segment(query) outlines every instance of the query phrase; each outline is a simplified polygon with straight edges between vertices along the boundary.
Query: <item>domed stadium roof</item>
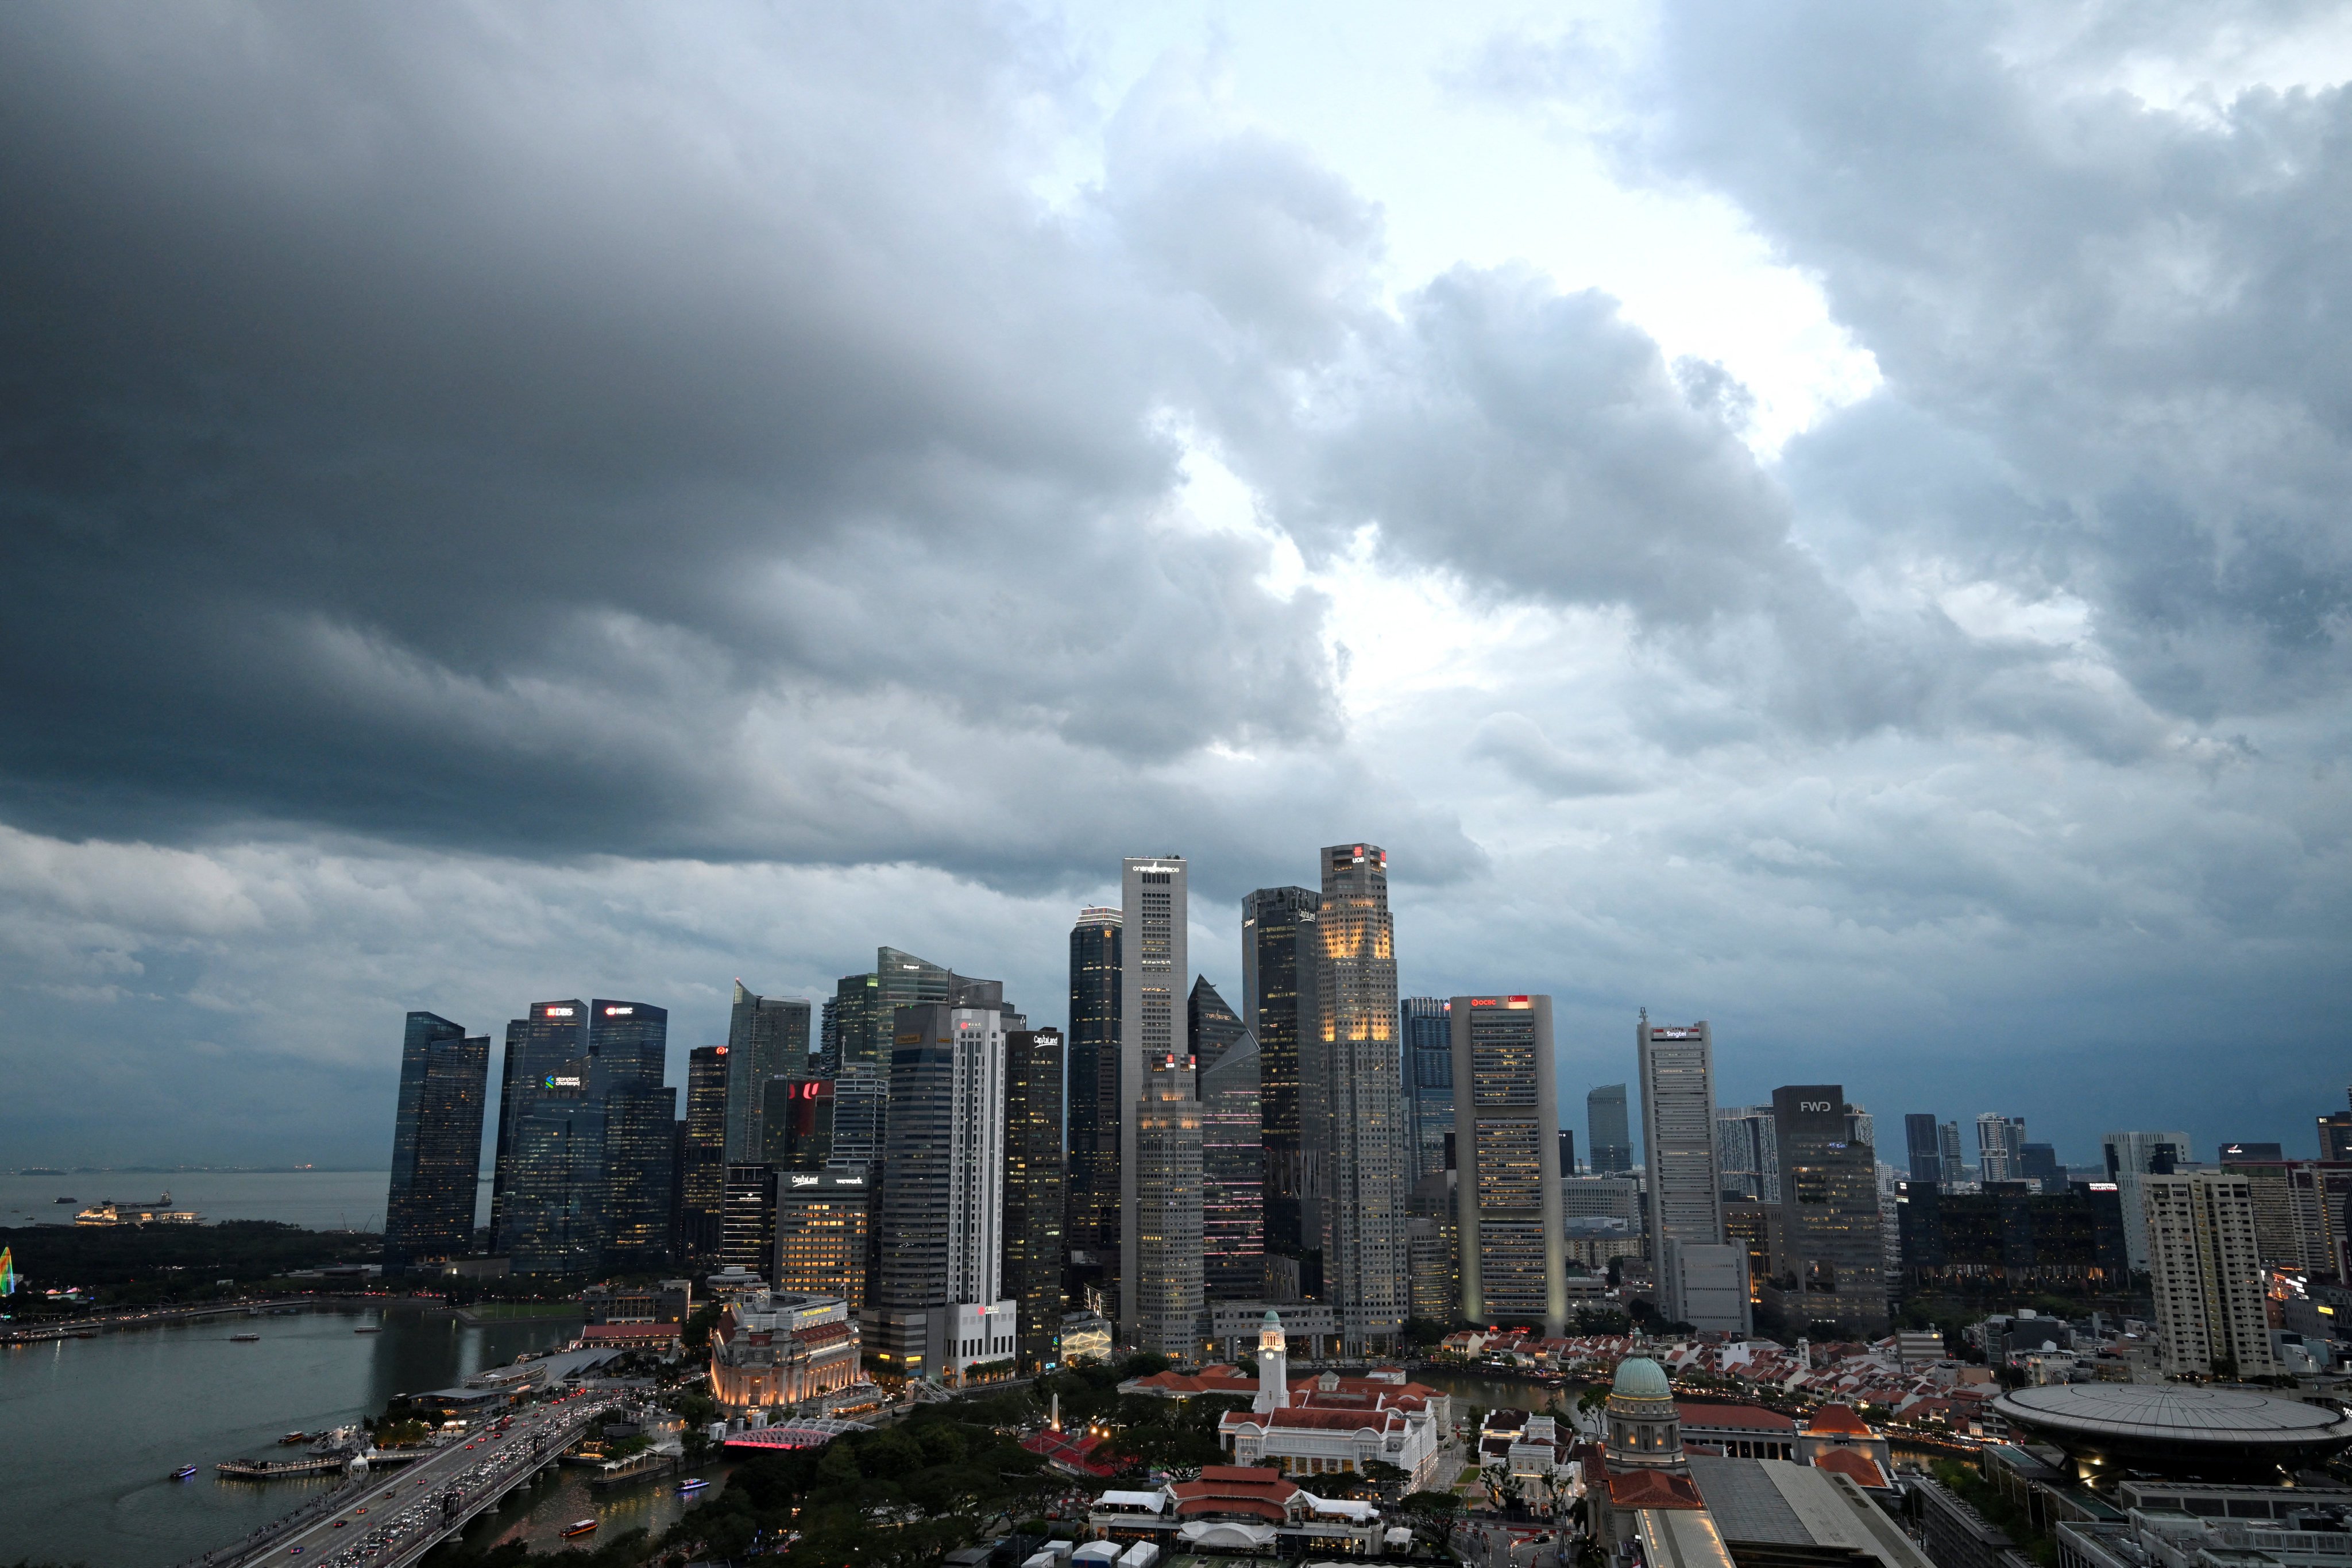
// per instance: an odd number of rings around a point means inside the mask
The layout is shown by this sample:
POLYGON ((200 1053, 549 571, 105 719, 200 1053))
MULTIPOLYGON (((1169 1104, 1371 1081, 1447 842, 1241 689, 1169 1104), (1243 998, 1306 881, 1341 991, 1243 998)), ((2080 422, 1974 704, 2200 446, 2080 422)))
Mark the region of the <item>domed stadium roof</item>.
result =
POLYGON ((2161 1465, 2168 1461, 2202 1468, 2307 1462, 2352 1443, 2352 1419, 2328 1408, 2239 1388, 2211 1388, 2184 1384, 2128 1384, 2095 1383, 2022 1388, 2002 1394, 1992 1403, 1996 1413, 2071 1451, 2107 1455, 2161 1465))
POLYGON ((1658 1363, 1649 1358, 1636 1356, 1624 1359, 1617 1367, 1612 1387, 1612 1394, 1632 1398, 1649 1399, 1671 1399, 1673 1395, 1669 1379, 1658 1363))

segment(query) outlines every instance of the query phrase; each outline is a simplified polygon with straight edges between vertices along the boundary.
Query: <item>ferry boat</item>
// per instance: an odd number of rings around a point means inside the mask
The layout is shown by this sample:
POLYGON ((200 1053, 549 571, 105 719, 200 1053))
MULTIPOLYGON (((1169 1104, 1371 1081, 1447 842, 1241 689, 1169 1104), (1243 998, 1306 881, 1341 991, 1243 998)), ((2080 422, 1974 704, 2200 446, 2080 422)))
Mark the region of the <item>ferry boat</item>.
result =
POLYGON ((353 1333, 358 1334, 376 1334, 383 1331, 381 1326, 374 1325, 354 1327, 353 1333))
POLYGON ((707 1480, 700 1479, 689 1479, 680 1484, 677 1489, 681 1495, 689 1495, 706 1488, 709 1484, 707 1480))
POLYGON ((310 1440, 310 1435, 299 1430, 283 1435, 278 1441, 280 1446, 290 1446, 301 1444, 310 1440))
POLYGON ((568 1538, 583 1535, 593 1531, 598 1528, 599 1522, 596 1519, 592 1518, 576 1521, 561 1531, 562 1537, 568 1538))
POLYGON ((261 1336, 257 1332, 247 1331, 230 1335, 231 1342, 257 1342, 261 1336))
POLYGON ((174 1480, 184 1480, 194 1478, 197 1472, 197 1467, 194 1464, 187 1464, 178 1468, 172 1474, 174 1480))

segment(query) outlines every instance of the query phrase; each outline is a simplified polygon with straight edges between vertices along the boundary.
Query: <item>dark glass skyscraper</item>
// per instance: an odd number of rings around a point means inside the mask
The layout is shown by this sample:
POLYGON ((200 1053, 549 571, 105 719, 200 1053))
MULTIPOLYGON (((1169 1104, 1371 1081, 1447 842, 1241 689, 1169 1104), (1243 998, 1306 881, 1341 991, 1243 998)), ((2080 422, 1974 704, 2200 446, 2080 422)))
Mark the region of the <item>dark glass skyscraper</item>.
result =
POLYGON ((1066 1193, 1063 1143, 1065 1040, 1060 1031, 1013 1029, 1006 1034, 1006 1091, 1002 1290, 1018 1304, 1018 1356, 1024 1371, 1051 1360, 1064 1310, 1066 1193))
POLYGON ((1318 1006, 1316 922, 1322 897, 1313 889, 1293 886, 1255 890, 1243 900, 1244 1022, 1258 1041, 1261 1109, 1265 1151, 1266 1294, 1273 1300, 1318 1299, 1322 1293, 1322 1224, 1319 1194, 1323 1080, 1318 1006))
POLYGON ((551 1079, 587 1058, 587 1006, 578 999, 531 1004, 526 1017, 509 1023, 502 1064, 499 1117, 497 1130, 491 1214, 492 1251, 510 1255, 515 1232, 507 1213, 508 1194, 518 1171, 515 1140, 538 1097, 553 1087, 551 1079))
POLYGON ((1202 1125, 1204 1294, 1211 1302, 1262 1299, 1265 1289, 1264 1149, 1259 1082, 1260 1052, 1254 1037, 1245 1031, 1197 1077, 1202 1125))
POLYGON ((1621 1174, 1631 1171, 1633 1164, 1626 1084, 1622 1083, 1595 1088, 1588 1093, 1587 1100, 1591 1173, 1596 1175, 1621 1174))
POLYGON ((604 1142, 602 1175, 604 1257, 599 1267, 619 1269, 654 1269, 669 1266, 677 1246, 669 1226, 675 1162, 676 1089, 664 1087, 667 1045, 667 1010, 647 1004, 600 998, 591 1004, 592 1087, 604 1101, 604 1142))
POLYGON ((764 1142, 761 1121, 764 1108, 764 1087, 772 1077, 805 1072, 810 1045, 811 1005, 803 999, 762 996, 748 992, 739 979, 735 984, 730 1024, 726 1150, 728 1160, 756 1163, 764 1142))
POLYGON ((1780 1271, 1765 1292, 1765 1300, 1782 1313, 1787 1332, 1819 1334, 1825 1324, 1845 1333, 1885 1333, 1888 1313, 1874 1149, 1852 1141, 1842 1085, 1782 1086, 1772 1093, 1781 1178, 1781 1248, 1778 1258, 1780 1271))
POLYGON ((1910 1179, 1915 1182, 1941 1184, 1942 1180, 1938 1123, 1933 1113, 1908 1113, 1905 1118, 1906 1150, 1910 1179))
POLYGON ((509 1141, 510 1171, 504 1199, 505 1250, 513 1273, 583 1277, 601 1271, 605 1247, 604 1200, 605 1103, 592 1089, 592 1063, 583 1057, 545 1077, 509 1141))
POLYGON ((1188 1042, 1196 1072, 1206 1072, 1231 1045, 1244 1033, 1244 1024, 1205 976, 1197 977, 1187 1002, 1188 1042))
POLYGON ((489 1043, 488 1036, 467 1037, 459 1025, 427 1012, 411 1012, 406 1019, 384 1239, 385 1268, 395 1272, 420 1259, 463 1255, 472 1249, 489 1043))
POLYGON ((1454 1119, 1449 999, 1437 997, 1409 997, 1399 1003, 1407 1101, 1407 1177, 1409 1184, 1444 1171, 1447 1135, 1454 1131, 1454 1119))
POLYGON ((684 1245, 690 1258, 715 1262, 719 1251, 722 1200, 725 1187, 725 1130, 728 1087, 728 1047, 699 1047, 689 1051, 684 1152, 682 1162, 684 1245))
POLYGON ((1121 1032, 1122 911, 1095 906, 1083 910, 1071 933, 1067 1096, 1069 1161, 1065 1244, 1069 1253, 1068 1299, 1074 1303, 1087 1302, 1108 1315, 1117 1312, 1120 1179, 1118 1160, 1121 1100, 1118 1065, 1121 1032))

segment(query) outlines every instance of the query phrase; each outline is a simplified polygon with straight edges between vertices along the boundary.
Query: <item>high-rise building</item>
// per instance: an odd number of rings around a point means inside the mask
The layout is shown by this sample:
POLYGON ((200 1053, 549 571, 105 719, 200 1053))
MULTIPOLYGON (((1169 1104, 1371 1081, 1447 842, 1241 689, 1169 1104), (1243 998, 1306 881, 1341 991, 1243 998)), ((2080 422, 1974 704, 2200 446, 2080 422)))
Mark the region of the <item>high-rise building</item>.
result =
POLYGON ((502 1061, 499 1122, 496 1132, 491 1214, 492 1252, 510 1255, 513 1232, 506 1215, 507 1194, 516 1170, 514 1141, 538 1096, 552 1087, 551 1079, 586 1060, 588 1016, 585 1002, 576 999, 531 1004, 525 1017, 509 1023, 502 1061))
POLYGON ((759 1159, 778 1171, 819 1172, 833 1163, 833 1133, 835 1102, 835 1082, 814 1076, 812 1067, 804 1067, 796 1074, 771 1078, 762 1088, 764 1104, 761 1121, 763 1140, 759 1159))
POLYGON ((2142 1173, 2138 1184, 2145 1209, 2148 1263, 2163 1369, 2167 1374, 2251 1379, 2275 1375, 2280 1370, 2271 1346, 2251 1186, 2245 1176, 2225 1173, 2202 1172, 2179 1174, 2142 1173))
POLYGON ((721 1236, 719 1259, 723 1268, 746 1269, 773 1283, 778 1182, 775 1171, 764 1163, 729 1162, 725 1167, 721 1205, 721 1236))
POLYGON ((644 1003, 599 997, 590 1005, 591 1090, 604 1101, 605 1142, 602 1158, 603 1269, 653 1270, 669 1266, 678 1242, 671 1231, 677 1090, 663 1085, 667 1054, 667 1010, 644 1003))
MULTIPOLYGON (((1317 925, 1321 942, 1317 963, 1320 1031, 1325 1058, 1324 1279, 1326 1297, 1336 1309, 1343 1347, 1363 1352, 1394 1344, 1407 1314, 1405 1231, 1407 1189, 1393 926, 1388 905, 1386 854, 1379 846, 1359 844, 1326 847, 1321 853, 1322 893, 1317 925)), ((1544 1161, 1556 1164, 1556 1149, 1546 1148, 1544 1161)))
POLYGON ((1771 1106, 1717 1107, 1715 1116, 1717 1180, 1727 1201, 1780 1203, 1780 1178, 1776 1125, 1771 1106))
POLYGON ((2063 1191, 2066 1184, 2064 1173, 2058 1162, 2053 1145, 2041 1142, 2021 1143, 2019 1152, 2019 1177, 2041 1192, 2053 1193, 2063 1191))
MULTIPOLYGON (((1181 856, 1128 858, 1122 861, 1122 955, 1118 1085, 1129 1102, 1140 1101, 1147 1062, 1184 1052, 1186 1045, 1178 989, 1189 970, 1187 866, 1181 856)), ((1133 1226, 1139 1201, 1135 1116, 1131 1104, 1121 1106, 1119 1159, 1121 1219, 1118 1324, 1131 1334, 1139 1331, 1141 1300, 1137 1273, 1139 1238, 1133 1226)))
POLYGON ((1958 1124, 1954 1121, 1940 1124, 1937 1134, 1939 1184, 1947 1190, 1953 1190, 1968 1180, 1968 1169, 1963 1157, 1958 1124))
POLYGON ((1843 1333, 1882 1334, 1888 1320, 1881 1213, 1874 1150, 1853 1142, 1841 1085, 1783 1086, 1773 1094, 1781 1179, 1781 1255, 1775 1259, 1775 1277, 1762 1294, 1801 1333, 1824 1323, 1843 1333))
POLYGON ((733 1163, 757 1163, 763 1146, 764 1086, 774 1077, 805 1073, 810 1043, 811 1006, 807 1001, 796 998, 766 997, 749 992, 739 979, 735 982, 729 1035, 726 1158, 733 1163))
POLYGON ((1204 1292, 1210 1302, 1263 1299, 1265 1274, 1264 1150, 1260 1095, 1261 1051, 1247 1029, 1197 1077, 1202 1121, 1204 1292))
POLYGON ((865 1304, 871 1193, 867 1173, 861 1168, 835 1168, 818 1172, 798 1171, 778 1173, 773 1179, 774 1271, 766 1275, 776 1294, 841 1298, 854 1309, 865 1304))
POLYGON ((715 1260, 719 1253, 726 1163, 727 1047, 698 1047, 688 1052, 688 1087, 681 1174, 684 1245, 689 1258, 700 1261, 715 1260))
POLYGON ((1069 1168, 1065 1247, 1068 1249, 1067 1297, 1071 1302, 1107 1314, 1117 1311, 1120 1231, 1119 1128, 1124 1118, 1118 1082, 1118 1053, 1121 1036, 1122 912, 1115 908, 1084 908, 1070 935, 1069 1025, 1067 1074, 1069 1168))
POLYGON ((1244 1020, 1259 1045, 1262 1129, 1265 1142, 1266 1298, 1277 1302, 1318 1299, 1323 1295, 1320 1183, 1323 1072, 1316 973, 1319 893, 1292 886, 1256 889, 1243 900, 1244 1020))
POLYGON ((1564 1127, 1558 1130, 1559 1170, 1563 1179, 1576 1174, 1578 1167, 1575 1152, 1574 1132, 1571 1129, 1564 1127))
MULTIPOLYGON (((2249 1184, 2260 1261, 2267 1268, 2288 1268, 2342 1278, 2347 1235, 2347 1200, 2352 1200, 2352 1164, 2231 1155, 2225 1147, 2221 1170, 2245 1178, 2249 1184)), ((2277 1145, 2256 1145, 2256 1149, 2274 1149, 2277 1145)))
POLYGON ((1040 1369, 1055 1358, 1055 1340, 1065 1309, 1066 1183, 1063 1143, 1066 1044, 1060 1030, 1013 1029, 1006 1034, 1005 1151, 1003 1292, 1018 1303, 1018 1352, 1024 1370, 1040 1369))
POLYGON ((1407 997, 1400 1005, 1407 1124, 1408 1162, 1404 1172, 1409 1184, 1447 1168, 1445 1154, 1448 1135, 1454 1132, 1454 1078, 1451 1056, 1452 1027, 1448 999, 1436 997, 1407 997))
POLYGON ((879 1220, 879 1268, 870 1290, 862 1342, 879 1371, 903 1377, 955 1375, 975 1362, 1013 1358, 1016 1306, 1002 1291, 1006 1045, 1002 1007, 926 1003, 898 1009, 889 1063, 888 1111, 879 1220), (989 1319, 989 1342, 1006 1341, 1002 1355, 969 1349, 973 1314, 989 1319))
POLYGON ((1622 1174, 1633 1169, 1627 1085, 1622 1083, 1597 1087, 1588 1093, 1587 1105, 1591 1173, 1595 1176, 1622 1174))
POLYGON ((1905 1118, 1906 1152, 1910 1181, 1923 1183, 1942 1183, 1942 1177, 1937 1122, 1932 1113, 1909 1113, 1905 1118))
POLYGON ((839 1026, 839 990, 835 996, 823 999, 819 1013, 818 1035, 814 1064, 816 1076, 829 1080, 837 1076, 841 1059, 841 1039, 839 1026))
POLYGON ((1990 1112, 1978 1115, 1977 1125, 1979 1156, 1979 1181, 1985 1184, 2022 1179, 2021 1150, 2024 1134, 2024 1119, 2005 1117, 1990 1112))
POLYGON ((1205 1072, 1246 1030, 1241 1018, 1205 976, 1198 976, 1187 1000, 1187 1047, 1194 1059, 1196 1072, 1205 1072))
POLYGON ((839 979, 834 1002, 835 1044, 839 1054, 835 1104, 834 1159, 842 1163, 879 1169, 884 1159, 887 1136, 891 1038, 898 1007, 949 1002, 952 976, 948 968, 886 945, 878 948, 874 972, 839 979))
POLYGON ((1450 1024, 1457 1177, 1455 1191, 1461 1284, 1460 1316, 1476 1324, 1504 1321, 1542 1324, 1549 1336, 1565 1332, 1568 1308, 1550 997, 1544 995, 1462 995, 1452 999, 1450 1024))
POLYGON ((2128 1264, 2134 1273, 2149 1269, 2147 1209, 2138 1184, 2145 1174, 2169 1174, 2194 1160, 2187 1132, 2176 1131, 2121 1131, 2104 1134, 2101 1147, 2109 1180, 2117 1184, 2125 1225, 2128 1264))
POLYGON ((1977 1194, 1944 1194, 1935 1183, 1899 1181, 1895 1194, 1899 1267, 1906 1283, 1931 1291, 2002 1289, 2016 1291, 2121 1292, 2129 1283, 2118 1194, 2112 1184, 2078 1184, 2052 1192, 2030 1192, 2023 1184, 2000 1184, 1977 1194))
POLYGON ((1146 1057, 1142 1090, 1134 1111, 1137 1200, 1130 1212, 1134 1235, 1132 1283, 1136 1345, 1142 1351, 1190 1359, 1199 1349, 1206 1319, 1203 1260, 1202 1121, 1189 1056, 1162 1051, 1146 1057))
POLYGON ((393 1161, 384 1231, 384 1268, 396 1273, 418 1260, 461 1256, 472 1250, 488 1078, 488 1037, 467 1037, 461 1026, 426 1011, 407 1014, 401 1064, 393 1161))
POLYGON ((2318 1117, 2317 1123, 2320 1160, 2331 1163, 2352 1162, 2352 1111, 2338 1111, 2318 1117))
POLYGON ((1710 1246, 1722 1241, 1721 1184, 1717 1173, 1713 1100, 1711 1033, 1707 1023, 1674 1026, 1651 1025, 1644 1014, 1637 1025, 1637 1064, 1641 1083, 1644 1159, 1651 1237, 1654 1247, 1670 1240, 1710 1246))
POLYGON ((513 1273, 583 1277, 602 1271, 605 1245, 605 1099, 595 1092, 593 1061, 583 1057, 543 1077, 509 1142, 510 1168, 504 1195, 505 1251, 513 1273))

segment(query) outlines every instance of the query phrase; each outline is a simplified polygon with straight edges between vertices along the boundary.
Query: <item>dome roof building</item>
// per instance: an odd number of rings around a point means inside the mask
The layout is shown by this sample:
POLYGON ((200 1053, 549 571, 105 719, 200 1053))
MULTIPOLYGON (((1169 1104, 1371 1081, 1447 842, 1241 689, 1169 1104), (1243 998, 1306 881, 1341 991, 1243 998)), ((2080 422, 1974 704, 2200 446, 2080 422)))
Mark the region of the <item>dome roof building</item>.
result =
POLYGON ((1656 1361, 1638 1356, 1626 1358, 1618 1366, 1605 1406, 1606 1425, 1605 1447, 1611 1466, 1685 1469, 1679 1413, 1667 1375, 1656 1361))

